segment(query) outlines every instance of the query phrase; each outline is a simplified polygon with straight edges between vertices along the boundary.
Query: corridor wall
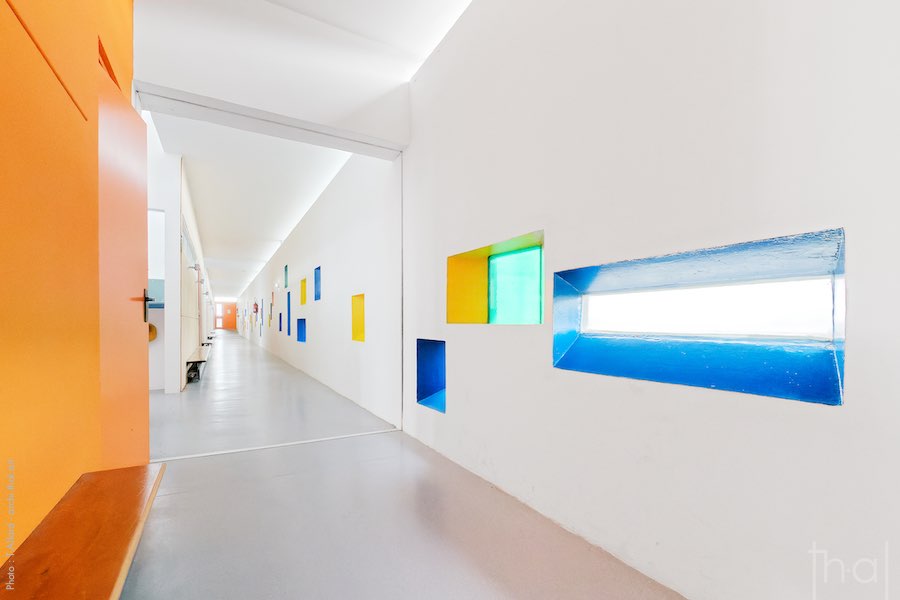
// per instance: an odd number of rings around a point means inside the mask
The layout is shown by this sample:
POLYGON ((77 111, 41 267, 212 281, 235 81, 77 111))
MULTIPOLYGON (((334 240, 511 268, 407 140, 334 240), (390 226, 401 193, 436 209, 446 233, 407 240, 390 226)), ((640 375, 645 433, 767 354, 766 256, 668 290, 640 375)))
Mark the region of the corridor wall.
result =
POLYGON ((181 390, 187 383, 185 361, 200 348, 201 344, 214 329, 214 316, 213 297, 205 265, 204 256, 189 186, 182 168, 180 174, 181 205, 180 218, 181 234, 180 255, 180 291, 180 340, 181 348, 179 366, 181 390))
POLYGON ((896 139, 900 133, 900 84, 893 71, 900 58, 896 29, 900 8, 896 3, 744 2, 648 2, 568 0, 554 3, 476 0, 411 82, 412 140, 404 155, 404 425, 408 433, 655 579, 696 600, 812 597, 813 543, 848 562, 884 555, 885 542, 900 543, 900 481, 891 475, 900 465, 900 375, 896 340, 900 334, 900 281, 894 269, 899 225, 896 139), (554 271, 839 227, 846 228, 847 338, 845 405, 838 407, 553 369, 551 295, 554 271), (537 325, 447 324, 447 257, 537 230, 544 230, 544 324, 537 325), (446 341, 446 414, 416 403, 416 339, 446 341))
MULTIPOLYGON (((109 77, 98 66, 98 37, 104 46, 119 84, 115 104, 127 106, 131 89, 131 2, 114 0, 100 3, 40 3, 15 1, 0 3, 0 89, 0 130, 4 141, 0 145, 0 315, 0 477, 4 483, 3 546, 15 550, 82 472, 147 461, 146 428, 136 425, 146 413, 146 398, 119 398, 115 406, 101 398, 101 272, 104 266, 100 253, 101 218, 106 215, 100 201, 99 177, 121 175, 116 168, 132 168, 126 155, 119 165, 99 162, 98 113, 99 77, 109 77), (122 437, 123 427, 138 427, 129 438, 122 437)), ((108 373, 103 376, 109 390, 117 375, 108 373)), ((126 174, 137 180, 144 176, 139 167, 126 174)), ((105 153, 115 153, 118 148, 104 146, 105 153)))
POLYGON ((400 425, 401 391, 400 163, 353 155, 238 300, 240 333, 391 424, 400 425), (365 294, 365 341, 353 341, 353 296, 365 294), (259 323, 252 311, 256 302, 264 317, 259 323), (308 294, 301 294, 301 283, 305 278, 308 294), (284 288, 285 264, 288 272, 288 288, 284 288))
POLYGON ((154 369, 163 371, 164 391, 169 394, 180 392, 182 385, 182 373, 186 370, 181 358, 181 263, 182 211, 181 201, 182 189, 182 156, 165 153, 150 113, 144 112, 143 117, 147 123, 148 169, 148 208, 165 212, 165 275, 163 309, 164 330, 161 363, 151 366, 151 373, 154 369))

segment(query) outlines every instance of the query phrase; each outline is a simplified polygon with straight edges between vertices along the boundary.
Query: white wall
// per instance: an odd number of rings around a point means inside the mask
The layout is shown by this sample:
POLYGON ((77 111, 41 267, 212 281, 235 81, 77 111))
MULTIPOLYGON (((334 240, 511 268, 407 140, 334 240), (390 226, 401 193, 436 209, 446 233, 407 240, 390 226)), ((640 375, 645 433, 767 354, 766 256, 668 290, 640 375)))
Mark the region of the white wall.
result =
MULTIPOLYGON (((849 562, 882 555, 885 541, 900 549, 900 400, 898 278, 900 116, 900 3, 884 1, 744 0, 728 2, 476 0, 411 83, 412 141, 404 157, 405 431, 639 569, 695 600, 799 599, 812 597, 812 543, 849 562), (841 226, 847 228, 847 305, 846 406, 830 407, 756 396, 556 370, 551 367, 551 299, 553 271, 841 226), (450 326, 445 323, 445 257, 542 228, 546 232, 546 318, 543 326, 450 326), (447 339, 447 412, 444 416, 415 403, 415 338, 447 339)), ((862 599, 875 588, 832 589, 819 597, 862 599)))
POLYGON ((186 384, 186 360, 200 348, 201 343, 214 328, 213 311, 213 295, 204 261, 203 249, 197 226, 196 216, 187 179, 182 169, 181 184, 181 215, 182 231, 181 262, 179 270, 181 281, 181 334, 180 338, 181 352, 180 366, 181 390, 186 384), (189 256, 185 251, 187 243, 193 249, 194 257, 189 256), (199 265, 199 269, 190 268, 199 265))
POLYGON ((361 156, 353 156, 342 169, 259 274, 243 293, 238 301, 239 329, 242 334, 388 422, 399 426, 401 406, 401 382, 400 161, 392 162, 361 156), (365 342, 351 341, 351 295, 365 293, 365 342), (243 318, 243 306, 253 306, 254 300, 264 307, 262 337, 257 328, 248 329, 243 318), (289 268, 289 289, 291 296, 291 336, 287 336, 287 317, 283 270, 285 263, 289 268), (320 265, 322 272, 322 300, 314 301, 313 270, 320 265), (307 318, 308 342, 296 342, 296 318, 307 318), (299 281, 305 277, 307 281, 307 305, 300 306, 299 281), (269 328, 269 304, 274 290, 275 294, 274 318, 269 328), (278 312, 284 315, 284 331, 278 332, 278 312))
MULTIPOLYGON (((163 211, 165 215, 165 272, 166 276, 164 305, 172 310, 164 310, 164 329, 167 334, 161 341, 164 348, 164 388, 166 393, 178 393, 182 386, 181 380, 184 369, 181 359, 181 316, 179 308, 181 304, 181 193, 182 179, 181 156, 164 153, 153 119, 145 112, 143 117, 147 123, 148 165, 148 208, 163 211)), ((151 372, 158 371, 158 355, 151 351, 151 372)))

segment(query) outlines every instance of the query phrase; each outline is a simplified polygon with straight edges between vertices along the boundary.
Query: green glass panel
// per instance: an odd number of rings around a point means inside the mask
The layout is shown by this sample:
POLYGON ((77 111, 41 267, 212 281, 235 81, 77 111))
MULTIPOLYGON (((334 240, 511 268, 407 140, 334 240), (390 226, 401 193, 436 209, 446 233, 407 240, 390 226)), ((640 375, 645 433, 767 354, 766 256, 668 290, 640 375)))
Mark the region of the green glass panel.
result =
POLYGON ((490 256, 488 260, 489 290, 489 309, 488 322, 494 324, 542 324, 543 277, 542 272, 542 246, 533 247, 490 256))

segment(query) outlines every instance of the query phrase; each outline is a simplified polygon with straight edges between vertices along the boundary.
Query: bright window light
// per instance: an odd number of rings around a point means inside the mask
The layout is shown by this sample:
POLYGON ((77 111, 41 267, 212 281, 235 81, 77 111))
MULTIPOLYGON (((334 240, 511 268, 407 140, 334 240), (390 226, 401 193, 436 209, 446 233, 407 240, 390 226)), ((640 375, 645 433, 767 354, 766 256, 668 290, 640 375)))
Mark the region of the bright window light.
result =
POLYGON ((583 297, 582 331, 598 333, 651 334, 690 336, 766 337, 833 340, 835 332, 835 297, 843 298, 842 290, 834 290, 833 277, 810 278, 700 287, 649 290, 618 293, 588 294, 583 297))

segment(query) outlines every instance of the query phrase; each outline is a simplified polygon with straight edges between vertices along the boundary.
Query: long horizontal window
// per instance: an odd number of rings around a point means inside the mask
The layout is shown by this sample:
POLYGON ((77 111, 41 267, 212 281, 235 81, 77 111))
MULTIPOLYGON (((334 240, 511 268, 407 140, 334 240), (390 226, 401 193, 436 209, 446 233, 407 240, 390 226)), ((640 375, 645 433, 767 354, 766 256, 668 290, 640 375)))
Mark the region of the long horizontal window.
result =
POLYGON ((606 375, 742 392, 833 405, 843 403, 844 327, 844 231, 837 229, 650 258, 572 269, 554 274, 553 323, 554 336, 553 363, 556 368, 606 375))
POLYGON ((830 276, 806 279, 615 293, 584 295, 583 332, 678 335, 683 336, 718 336, 771 337, 831 340, 834 332, 833 315, 833 280, 830 276))

